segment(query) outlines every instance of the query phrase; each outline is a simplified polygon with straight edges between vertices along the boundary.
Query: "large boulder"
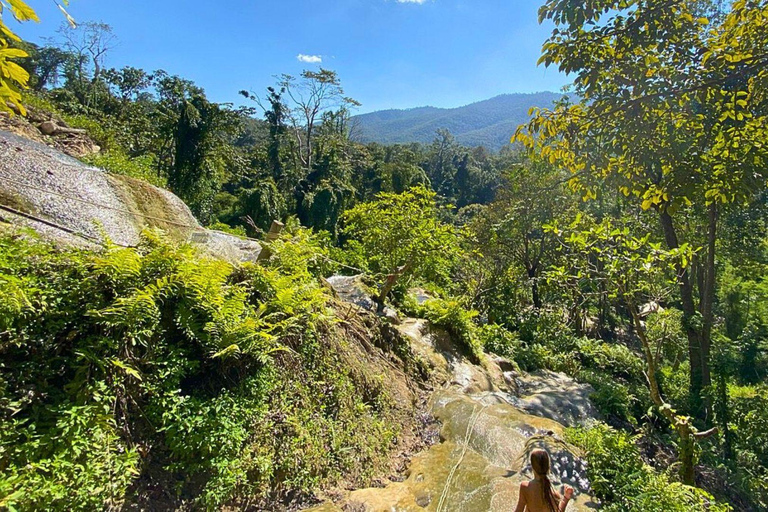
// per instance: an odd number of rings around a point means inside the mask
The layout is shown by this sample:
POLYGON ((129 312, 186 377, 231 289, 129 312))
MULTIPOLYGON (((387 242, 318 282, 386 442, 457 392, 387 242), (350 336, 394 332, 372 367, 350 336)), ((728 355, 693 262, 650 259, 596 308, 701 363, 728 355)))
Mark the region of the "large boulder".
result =
POLYGON ((92 167, 43 144, 0 130, 0 207, 0 215, 7 221, 32 227, 45 236, 66 243, 80 245, 97 245, 107 238, 118 245, 135 246, 139 241, 141 233, 145 228, 162 228, 174 241, 195 243, 208 253, 232 262, 255 261, 262 248, 257 242, 205 229, 199 224, 183 201, 170 192, 136 179, 114 174, 92 167))

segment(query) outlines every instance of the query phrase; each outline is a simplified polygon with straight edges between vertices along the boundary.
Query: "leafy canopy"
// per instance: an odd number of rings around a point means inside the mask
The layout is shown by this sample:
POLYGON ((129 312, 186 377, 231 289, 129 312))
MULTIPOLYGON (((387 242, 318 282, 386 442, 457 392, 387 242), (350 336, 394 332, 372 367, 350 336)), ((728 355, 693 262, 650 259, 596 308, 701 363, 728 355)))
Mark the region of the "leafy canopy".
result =
POLYGON ((544 46, 540 61, 575 76, 573 89, 583 99, 577 104, 562 103, 553 110, 536 110, 529 124, 520 127, 514 137, 536 154, 573 172, 572 185, 587 197, 594 197, 602 184, 609 181, 625 194, 640 198, 642 207, 675 208, 691 202, 733 202, 751 194, 757 187, 764 188, 768 177, 768 154, 765 142, 768 132, 767 103, 768 67, 768 3, 764 0, 737 0, 725 14, 701 13, 700 4, 685 0, 644 2, 603 0, 580 3, 551 0, 540 9, 540 18, 554 21, 556 28, 544 46))
POLYGON ((380 193, 374 201, 360 204, 344 214, 345 235, 357 243, 367 259, 371 271, 380 274, 389 274, 405 266, 407 272, 420 275, 427 279, 438 280, 447 278, 451 262, 458 254, 458 235, 455 228, 441 221, 439 215, 443 208, 435 203, 436 193, 419 186, 400 194, 380 193))

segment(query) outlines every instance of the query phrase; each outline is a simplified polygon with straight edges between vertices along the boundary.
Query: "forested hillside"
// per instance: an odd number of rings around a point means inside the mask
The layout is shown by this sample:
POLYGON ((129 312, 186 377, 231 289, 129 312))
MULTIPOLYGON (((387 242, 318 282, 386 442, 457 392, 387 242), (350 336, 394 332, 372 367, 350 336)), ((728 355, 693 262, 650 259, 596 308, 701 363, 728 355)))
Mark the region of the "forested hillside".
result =
POLYGON ((354 136, 364 142, 374 142, 383 144, 422 143, 426 144, 432 141, 436 132, 443 129, 451 132, 459 143, 469 146, 482 146, 496 151, 509 144, 509 138, 505 135, 512 132, 527 119, 529 110, 534 107, 549 107, 556 101, 561 99, 564 95, 550 92, 541 92, 530 94, 508 94, 456 108, 421 107, 404 110, 386 110, 353 116, 354 136))
MULTIPOLYGON (((164 71, 105 66, 119 36, 105 23, 64 24, 57 40, 41 46, 19 40, 6 22, 35 20, 35 12, 21 0, 0 0, 0 129, 50 145, 16 144, 10 134, 0 141, 0 509, 19 510, 353 510, 513 510, 524 480, 534 477, 527 458, 535 447, 552 454, 551 482, 574 486, 577 495, 563 509, 645 512, 768 510, 768 7, 768 0, 546 2, 539 16, 555 25, 540 60, 572 77, 570 100, 539 102, 539 96, 501 97, 540 105, 514 127, 503 118, 488 127, 495 140, 516 142, 497 151, 415 121, 426 114, 440 124, 434 108, 406 112, 406 128, 433 132, 426 143, 363 143, 354 138, 354 98, 348 97, 338 73, 321 67, 277 78, 267 90, 239 91, 247 107, 212 102, 199 84, 164 71), (80 208, 61 208, 67 200, 97 208, 118 208, 77 193, 97 179, 109 186, 129 180, 134 189, 168 201, 131 200, 138 214, 155 221, 131 238, 113 240, 80 208), (200 224, 259 246, 251 262, 228 261, 203 251, 173 225, 171 192, 185 202, 200 224), (34 173, 39 197, 56 193, 55 209, 20 186, 34 173), (51 235, 56 229, 89 241, 85 245, 51 235), (58 149, 80 158, 88 168, 59 154, 58 149)), ((499 110, 481 102, 484 120, 499 110)))

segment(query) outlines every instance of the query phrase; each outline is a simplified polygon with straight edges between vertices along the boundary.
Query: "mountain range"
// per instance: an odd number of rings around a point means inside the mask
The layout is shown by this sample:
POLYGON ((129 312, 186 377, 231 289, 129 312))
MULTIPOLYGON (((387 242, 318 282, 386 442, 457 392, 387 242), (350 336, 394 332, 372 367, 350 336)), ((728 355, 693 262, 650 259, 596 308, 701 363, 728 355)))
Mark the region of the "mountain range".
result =
POLYGON ((483 146, 493 150, 497 150, 508 144, 517 127, 529 119, 528 113, 531 107, 550 107, 553 102, 562 98, 563 94, 551 92, 505 94, 457 108, 420 107, 409 109, 395 109, 378 111, 354 116, 355 136, 362 142, 375 142, 386 144, 418 142, 428 143, 434 140, 438 129, 448 129, 460 144, 470 146, 483 146))

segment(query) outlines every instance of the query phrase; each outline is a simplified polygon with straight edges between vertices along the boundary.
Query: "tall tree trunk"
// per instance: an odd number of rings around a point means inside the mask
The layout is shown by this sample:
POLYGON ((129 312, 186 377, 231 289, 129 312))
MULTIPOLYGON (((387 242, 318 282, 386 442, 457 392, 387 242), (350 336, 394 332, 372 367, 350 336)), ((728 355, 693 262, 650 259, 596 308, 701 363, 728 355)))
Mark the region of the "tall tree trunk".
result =
MULTIPOLYGON (((688 341, 688 349, 690 365, 690 401, 691 411, 696 417, 704 418, 706 414, 702 393, 704 387, 703 358, 701 330, 697 325, 698 311, 695 304, 693 286, 688 269, 678 263, 677 268, 677 278, 680 291, 683 311, 683 321, 688 341)), ((677 249, 680 245, 671 215, 664 209, 660 209, 660 221, 667 246, 671 249, 677 249)))
POLYGON ((718 214, 717 204, 713 203, 708 207, 708 227, 707 256, 705 270, 704 288, 702 290, 702 294, 700 311, 702 316, 701 349, 702 377, 702 385, 706 387, 711 385, 710 358, 712 329, 714 322, 713 310, 716 280, 716 249, 718 214))
POLYGON ((537 275, 537 266, 528 266, 527 273, 529 278, 531 282, 531 288, 533 304, 536 309, 541 309, 542 305, 539 289, 537 275))

